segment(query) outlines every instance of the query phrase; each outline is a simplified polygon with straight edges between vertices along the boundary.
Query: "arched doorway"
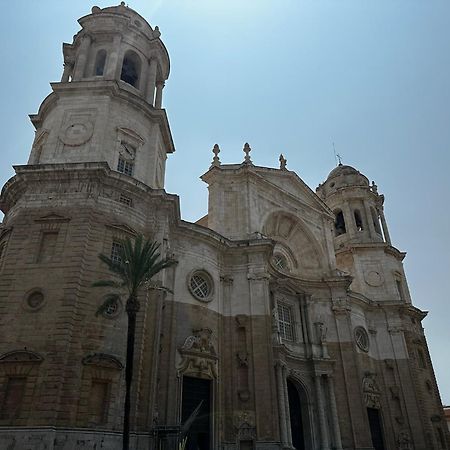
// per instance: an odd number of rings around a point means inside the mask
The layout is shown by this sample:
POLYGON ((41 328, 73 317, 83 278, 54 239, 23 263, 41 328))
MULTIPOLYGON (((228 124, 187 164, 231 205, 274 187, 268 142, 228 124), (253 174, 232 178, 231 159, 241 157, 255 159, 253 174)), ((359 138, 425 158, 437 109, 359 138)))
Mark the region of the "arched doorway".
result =
POLYGON ((309 427, 308 408, 306 395, 303 389, 296 383, 288 379, 287 382, 288 395, 292 441, 293 447, 298 450, 306 450, 312 448, 311 435, 309 431, 309 427))

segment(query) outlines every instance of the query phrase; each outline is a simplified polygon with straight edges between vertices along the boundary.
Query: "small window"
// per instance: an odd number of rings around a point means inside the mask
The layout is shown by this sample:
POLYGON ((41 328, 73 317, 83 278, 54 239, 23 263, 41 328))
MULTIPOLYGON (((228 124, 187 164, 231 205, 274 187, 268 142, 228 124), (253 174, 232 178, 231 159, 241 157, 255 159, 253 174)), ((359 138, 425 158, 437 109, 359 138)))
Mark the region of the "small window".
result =
POLYGON ((293 341, 294 339, 293 325, 292 312, 291 307, 283 303, 279 302, 277 306, 278 316, 278 322, 279 330, 281 338, 286 340, 293 341))
POLYGON ((19 417, 22 404, 24 396, 26 384, 26 377, 19 377, 14 376, 8 378, 6 385, 6 390, 0 414, 1 419, 10 419, 19 417))
POLYGON ((213 291, 213 283, 211 277, 204 271, 195 271, 190 277, 188 281, 188 286, 191 293, 194 297, 201 301, 205 302, 210 301, 213 291))
POLYGON ((122 261, 121 257, 121 253, 123 248, 123 245, 119 242, 115 241, 112 243, 111 252, 111 260, 116 263, 120 263, 122 261))
POLYGON ((335 236, 339 236, 346 233, 346 228, 344 216, 342 211, 341 210, 337 210, 336 212, 335 210, 335 236))
POLYGON ((120 193, 119 202, 125 204, 127 206, 131 207, 132 205, 132 200, 131 198, 126 196, 120 193))
POLYGON ((95 63, 94 75, 97 76, 102 76, 104 73, 105 64, 106 60, 106 50, 102 49, 97 52, 95 63))
POLYGON ((91 421, 96 424, 102 424, 106 423, 107 419, 107 411, 109 391, 109 382, 101 380, 93 380, 92 382, 90 396, 90 401, 91 421))
POLYGON ((117 171, 118 171, 127 175, 132 176, 133 174, 134 164, 120 157, 119 158, 117 167, 117 171))
POLYGON ((134 52, 130 51, 125 54, 123 61, 121 75, 121 80, 133 86, 134 87, 138 88, 139 75, 140 69, 140 61, 139 56, 134 52))
POLYGON ((364 229, 360 211, 356 209, 355 211, 354 209, 354 215, 355 223, 357 231, 363 231, 363 229, 364 229))
POLYGON ((38 263, 49 262, 53 259, 53 257, 56 251, 56 247, 58 235, 58 232, 44 232, 42 235, 38 258, 38 263))

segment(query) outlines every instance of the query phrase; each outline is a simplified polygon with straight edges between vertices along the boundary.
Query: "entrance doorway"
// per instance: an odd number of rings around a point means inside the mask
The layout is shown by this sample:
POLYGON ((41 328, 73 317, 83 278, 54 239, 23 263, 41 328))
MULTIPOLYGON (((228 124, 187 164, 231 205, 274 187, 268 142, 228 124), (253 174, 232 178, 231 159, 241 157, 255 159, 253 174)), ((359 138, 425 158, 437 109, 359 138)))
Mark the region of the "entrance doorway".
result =
POLYGON ((184 376, 182 390, 182 424, 186 421, 202 400, 202 405, 196 418, 189 429, 188 438, 185 449, 188 450, 210 450, 211 446, 211 380, 190 377, 184 376))
POLYGON ((306 450, 305 441, 305 430, 304 421, 305 417, 303 417, 304 411, 302 413, 302 404, 298 389, 294 383, 288 379, 287 382, 288 394, 290 417, 291 427, 292 443, 295 449, 300 450, 306 450))
POLYGON ((385 450, 383 435, 382 428, 382 424, 379 410, 374 408, 367 408, 367 411, 370 429, 372 441, 372 444, 375 450, 385 450))

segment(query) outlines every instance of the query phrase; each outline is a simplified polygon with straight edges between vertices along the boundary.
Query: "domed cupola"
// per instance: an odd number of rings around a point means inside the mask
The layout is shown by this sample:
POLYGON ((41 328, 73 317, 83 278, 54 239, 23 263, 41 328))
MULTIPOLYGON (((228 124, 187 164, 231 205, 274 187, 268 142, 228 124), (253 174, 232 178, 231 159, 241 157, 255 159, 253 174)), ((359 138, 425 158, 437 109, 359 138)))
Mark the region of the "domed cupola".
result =
POLYGON ((348 165, 340 164, 329 173, 325 182, 316 189, 317 193, 335 214, 335 247, 340 248, 347 244, 357 243, 390 242, 388 231, 383 212, 383 206, 384 196, 378 194, 377 187, 374 183, 370 184, 368 178, 356 169, 348 165))

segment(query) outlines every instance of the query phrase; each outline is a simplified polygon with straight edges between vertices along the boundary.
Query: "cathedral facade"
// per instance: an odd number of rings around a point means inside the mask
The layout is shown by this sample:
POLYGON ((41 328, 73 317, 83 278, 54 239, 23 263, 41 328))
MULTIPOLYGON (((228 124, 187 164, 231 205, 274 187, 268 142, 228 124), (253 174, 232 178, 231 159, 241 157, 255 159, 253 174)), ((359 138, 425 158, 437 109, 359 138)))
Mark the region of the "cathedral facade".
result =
POLYGON ((383 210, 384 195, 357 169, 340 163, 314 192, 280 159, 279 169, 254 165, 249 144, 244 145, 242 163, 221 164, 219 146, 214 146, 211 167, 201 176, 209 190, 208 214, 194 224, 180 219, 179 198, 164 191, 165 163, 174 146, 162 96, 170 68, 169 57, 157 27, 152 28, 144 18, 123 4, 93 11, 79 20, 81 28, 70 44, 63 44, 64 70, 61 81, 51 84, 52 91, 31 119, 36 133, 27 165, 15 166, 16 175, 3 186, 0 205, 5 215, 0 230, 0 449, 120 449, 123 418, 125 349, 127 320, 121 300, 97 316, 96 311, 110 291, 91 287, 96 280, 112 277, 97 256, 101 253, 117 258, 121 240, 141 234, 161 243, 162 254, 176 259, 176 264, 158 275, 158 286, 140 292, 141 309, 137 318, 131 421, 133 449, 175 449, 179 429, 201 401, 186 448, 190 450, 445 450, 450 446, 440 398, 421 322, 427 314, 412 305, 402 262, 406 255, 392 244, 383 210))

